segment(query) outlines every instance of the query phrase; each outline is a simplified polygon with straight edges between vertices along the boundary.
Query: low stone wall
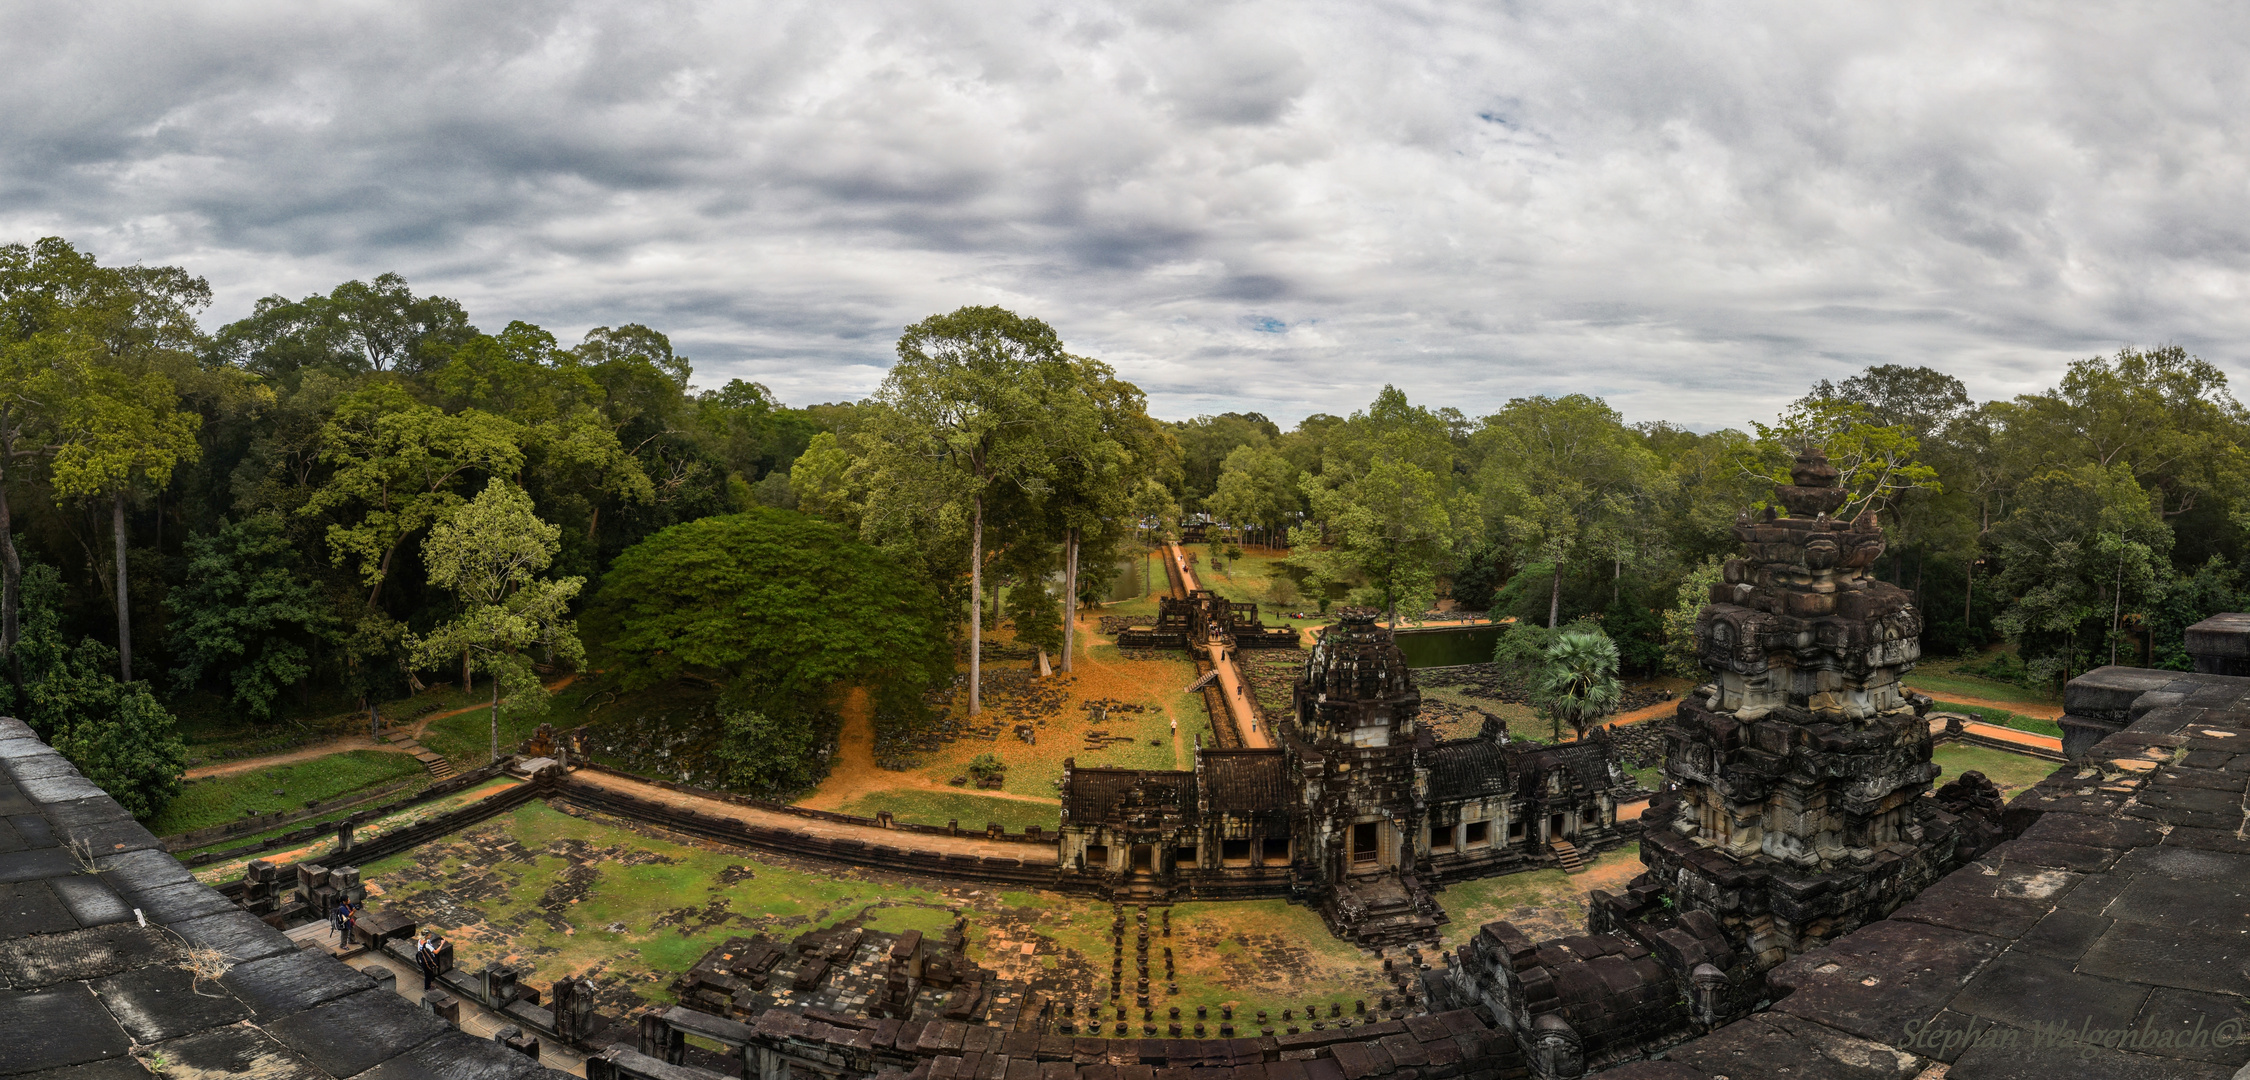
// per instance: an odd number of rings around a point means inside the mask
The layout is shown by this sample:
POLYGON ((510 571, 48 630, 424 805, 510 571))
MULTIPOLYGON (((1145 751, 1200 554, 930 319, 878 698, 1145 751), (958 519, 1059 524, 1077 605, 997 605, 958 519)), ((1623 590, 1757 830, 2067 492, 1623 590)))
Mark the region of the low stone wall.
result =
MULTIPOLYGON (((360 865, 404 852, 441 837, 552 794, 556 782, 547 778, 538 778, 478 800, 460 808, 347 848, 337 847, 324 854, 301 861, 320 865, 360 865)), ((238 880, 217 886, 221 894, 239 902, 246 894, 246 881, 238 880)), ((277 868, 285 876, 293 872, 295 863, 277 868)))
POLYGON ((367 810, 357 812, 342 820, 315 825, 265 838, 255 843, 223 851, 203 852, 182 860, 191 867, 226 861, 316 839, 326 834, 336 833, 347 824, 355 826, 470 788, 502 774, 511 758, 437 782, 410 797, 367 810))
POLYGON ((762 811, 839 824, 927 835, 977 838, 994 842, 1052 846, 1057 841, 1054 833, 1029 825, 1022 834, 1011 834, 989 823, 983 828, 951 828, 852 815, 803 807, 650 778, 591 761, 579 760, 572 768, 605 773, 666 790, 762 811))
MULTIPOLYGON (((853 838, 824 837, 790 829, 754 825, 735 818, 674 807, 603 787, 566 778, 550 794, 585 808, 662 827, 675 832, 750 849, 847 863, 852 865, 921 875, 1049 888, 1055 885, 1056 869, 1052 863, 1028 863, 1020 859, 947 854, 853 838)), ((874 824, 865 820, 835 815, 852 824, 874 824)))

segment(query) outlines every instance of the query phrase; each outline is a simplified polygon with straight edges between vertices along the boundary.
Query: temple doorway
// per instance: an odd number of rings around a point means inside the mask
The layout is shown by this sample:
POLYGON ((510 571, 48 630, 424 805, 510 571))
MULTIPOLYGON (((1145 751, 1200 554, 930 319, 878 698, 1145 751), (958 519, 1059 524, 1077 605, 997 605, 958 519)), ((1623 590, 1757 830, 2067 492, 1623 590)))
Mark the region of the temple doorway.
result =
POLYGON ((1370 866, 1379 860, 1379 824, 1374 822, 1353 825, 1351 861, 1355 868, 1370 866))
POLYGON ((1147 873, 1153 871, 1153 846, 1146 844, 1137 844, 1132 846, 1130 856, 1132 873, 1147 873))

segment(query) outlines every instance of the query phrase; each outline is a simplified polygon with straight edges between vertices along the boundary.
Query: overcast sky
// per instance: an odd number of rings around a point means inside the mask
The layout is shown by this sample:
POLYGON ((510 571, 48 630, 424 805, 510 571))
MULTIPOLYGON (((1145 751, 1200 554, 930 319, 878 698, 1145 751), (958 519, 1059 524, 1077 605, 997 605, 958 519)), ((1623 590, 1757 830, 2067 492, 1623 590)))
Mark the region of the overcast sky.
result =
POLYGON ((1362 407, 1389 381, 1422 403, 1484 414, 1517 395, 1601 394, 1628 416, 1710 427, 1766 418, 1811 382, 1883 362, 1933 365, 1960 376, 1980 399, 2049 386, 2065 361, 2131 344, 2180 343, 2243 379, 2250 236, 2250 8, 2239 4, 1399 3, 967 3, 244 3, 189 4, 8 4, 0 9, 0 241, 62 234, 109 262, 175 263, 211 280, 214 327, 274 292, 295 297, 389 270, 461 302, 487 331, 524 318, 572 342, 589 326, 639 321, 668 332, 706 384, 756 378, 791 403, 860 397, 878 384, 902 325, 965 304, 999 304, 1049 320, 1075 351, 1107 359, 1148 392, 1159 416, 1256 408, 1282 421, 1362 407))

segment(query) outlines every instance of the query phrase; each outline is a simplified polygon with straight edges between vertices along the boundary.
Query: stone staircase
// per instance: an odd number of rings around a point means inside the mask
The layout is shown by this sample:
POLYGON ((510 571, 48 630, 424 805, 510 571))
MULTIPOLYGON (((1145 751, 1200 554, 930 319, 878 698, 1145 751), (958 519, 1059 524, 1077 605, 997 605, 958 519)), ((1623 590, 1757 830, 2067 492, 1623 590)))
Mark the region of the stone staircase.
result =
POLYGON ((1577 874, 1585 871, 1589 867, 1576 847, 1569 842, 1558 838, 1550 842, 1550 846, 1565 874, 1577 874))
POLYGON ((428 774, 436 779, 447 779, 457 774, 449 761, 442 756, 420 745, 412 733, 404 731, 396 731, 385 736, 385 741, 416 758, 423 766, 428 774))
POLYGON ((1369 948, 1436 941, 1441 920, 1428 912, 1435 902, 1414 882, 1394 872, 1343 880, 1334 888, 1324 912, 1338 935, 1369 948))

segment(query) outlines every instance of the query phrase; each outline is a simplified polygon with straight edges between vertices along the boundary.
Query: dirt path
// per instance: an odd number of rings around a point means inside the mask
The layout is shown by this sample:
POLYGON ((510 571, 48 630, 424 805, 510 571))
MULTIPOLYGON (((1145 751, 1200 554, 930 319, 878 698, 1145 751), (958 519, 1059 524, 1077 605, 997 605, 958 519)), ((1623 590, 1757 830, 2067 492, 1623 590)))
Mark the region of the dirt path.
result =
MULTIPOLYGON (((493 706, 487 701, 476 704, 439 712, 424 717, 413 724, 408 730, 414 740, 419 741, 429 725, 436 721, 483 710, 488 710, 493 706)), ((546 685, 547 692, 551 694, 561 691, 574 683, 576 675, 573 671, 546 685)))
POLYGON ((939 854, 985 856, 1022 859, 1025 863, 1055 863, 1056 850, 1054 846, 995 842, 968 836, 955 837, 850 825, 737 805, 648 785, 619 776, 588 769, 573 773, 570 781, 602 787, 706 815, 727 817, 757 826, 783 828, 808 835, 836 839, 854 839, 904 849, 925 851, 939 854))
MULTIPOLYGON (((357 750, 372 750, 413 754, 419 747, 376 740, 368 736, 354 735, 275 754, 234 760, 191 768, 184 775, 184 779, 193 780, 213 776, 228 775, 278 765, 294 763, 357 750)), ((411 735, 410 744, 418 741, 431 723, 435 721, 491 708, 489 701, 432 714, 403 729, 411 735)), ((569 673, 546 685, 550 693, 558 692, 575 682, 576 673, 569 673)))
POLYGON ((883 770, 876 764, 873 753, 872 710, 867 693, 862 687, 849 690, 841 707, 844 722, 839 733, 838 755, 827 777, 815 791, 795 804, 813 809, 837 811, 863 796, 902 789, 921 790, 1059 806, 1061 800, 999 791, 958 788, 915 773, 883 770))
POLYGON ((377 741, 365 735, 345 737, 276 754, 234 760, 191 768, 183 775, 189 780, 226 775, 297 762, 358 750, 370 750, 405 753, 401 748, 377 741))

